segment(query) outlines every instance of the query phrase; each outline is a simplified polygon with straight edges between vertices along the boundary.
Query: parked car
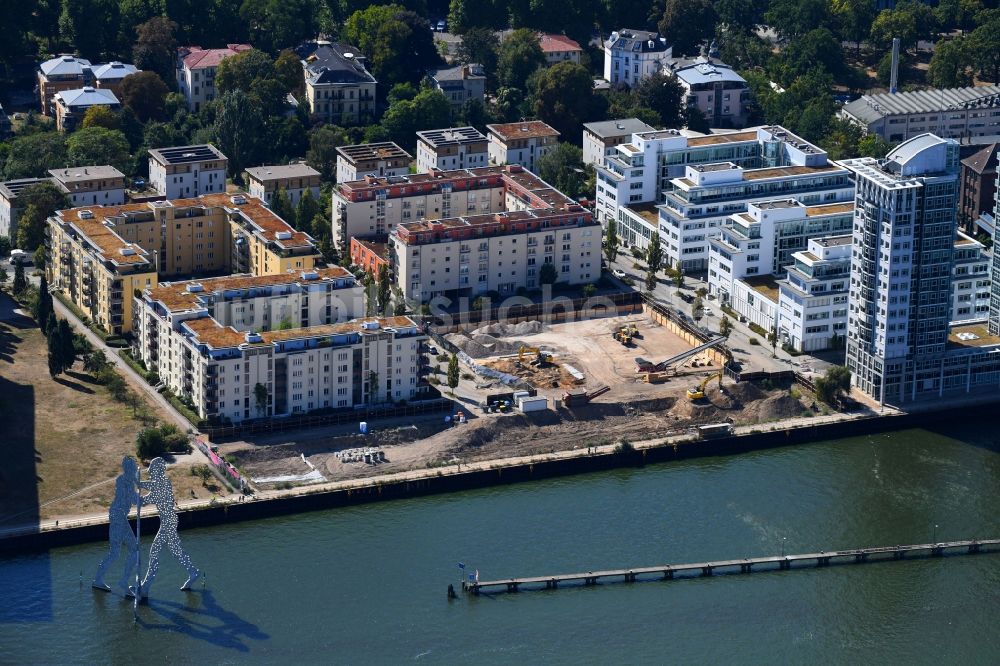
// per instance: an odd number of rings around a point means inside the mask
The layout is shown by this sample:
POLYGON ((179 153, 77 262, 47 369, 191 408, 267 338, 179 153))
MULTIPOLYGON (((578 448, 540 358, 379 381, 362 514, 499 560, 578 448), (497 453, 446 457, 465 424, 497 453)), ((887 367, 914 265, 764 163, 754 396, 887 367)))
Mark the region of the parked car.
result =
POLYGON ((145 189, 146 185, 146 181, 142 178, 135 178, 132 182, 132 187, 136 190, 140 190, 145 189))
POLYGON ((447 22, 442 19, 437 22, 436 27, 437 32, 447 32, 447 22))
POLYGON ((614 276, 620 279, 625 278, 626 274, 624 270, 620 269, 615 269, 612 271, 614 276))
POLYGON ((694 301, 694 297, 691 295, 686 293, 682 293, 681 292, 680 297, 683 301, 687 303, 691 303, 694 301))

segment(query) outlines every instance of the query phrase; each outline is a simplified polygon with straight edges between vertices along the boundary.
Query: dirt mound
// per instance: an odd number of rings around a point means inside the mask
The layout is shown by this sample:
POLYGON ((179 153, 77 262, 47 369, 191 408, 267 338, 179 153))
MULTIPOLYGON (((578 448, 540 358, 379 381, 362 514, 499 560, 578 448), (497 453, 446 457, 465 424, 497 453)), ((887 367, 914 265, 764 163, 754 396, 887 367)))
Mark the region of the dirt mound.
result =
POLYGON ((534 320, 511 324, 496 323, 481 327, 472 332, 473 337, 477 334, 495 337, 503 337, 526 336, 537 334, 543 332, 546 328, 542 322, 534 320))
POLYGON ((733 401, 745 404, 755 401, 764 399, 768 397, 768 393, 752 382, 743 382, 738 384, 728 385, 724 385, 726 393, 733 401))
POLYGON ((502 339, 481 331, 485 329, 478 329, 470 335, 464 332, 449 334, 446 339, 471 357, 476 359, 502 355, 516 354, 525 343, 519 340, 502 339))
POLYGON ((801 416, 805 408, 801 402, 787 393, 781 393, 760 401, 753 406, 753 414, 747 416, 759 422, 767 422, 801 416))

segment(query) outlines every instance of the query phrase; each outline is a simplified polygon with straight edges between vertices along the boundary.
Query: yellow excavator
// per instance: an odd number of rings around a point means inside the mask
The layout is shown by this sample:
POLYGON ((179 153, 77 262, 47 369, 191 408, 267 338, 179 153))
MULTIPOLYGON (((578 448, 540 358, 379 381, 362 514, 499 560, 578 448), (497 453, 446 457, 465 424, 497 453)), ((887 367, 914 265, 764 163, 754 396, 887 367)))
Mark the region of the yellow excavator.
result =
POLYGON ((520 346, 518 358, 519 362, 523 362, 525 354, 534 354, 535 358, 531 362, 532 365, 543 366, 551 362, 551 356, 541 350, 537 347, 520 346))
POLYGON ((519 353, 518 357, 519 361, 523 361, 525 353, 534 354, 539 354, 541 350, 537 347, 520 346, 519 353))
POLYGON ((687 396, 689 400, 695 401, 705 398, 705 389, 709 382, 716 378, 719 380, 719 386, 721 390, 723 373, 720 371, 706 377, 697 387, 689 388, 687 391, 687 396))

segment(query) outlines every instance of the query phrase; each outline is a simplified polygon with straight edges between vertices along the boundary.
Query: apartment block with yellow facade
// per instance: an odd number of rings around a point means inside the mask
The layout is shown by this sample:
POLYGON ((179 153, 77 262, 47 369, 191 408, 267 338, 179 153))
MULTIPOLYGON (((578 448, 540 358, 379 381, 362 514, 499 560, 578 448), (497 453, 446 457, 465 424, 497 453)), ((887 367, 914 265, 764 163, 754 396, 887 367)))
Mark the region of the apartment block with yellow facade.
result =
POLYGON ((319 255, 310 236, 294 229, 264 206, 260 199, 239 195, 213 194, 194 198, 110 206, 94 206, 58 211, 48 221, 49 262, 47 268, 49 281, 109 332, 117 334, 129 333, 133 330, 132 295, 134 290, 157 285, 157 276, 168 278, 228 274, 233 272, 271 275, 312 269, 319 255), (113 295, 106 299, 99 298, 96 291, 86 292, 84 278, 96 271, 110 281, 109 293, 125 290, 125 297, 113 295))

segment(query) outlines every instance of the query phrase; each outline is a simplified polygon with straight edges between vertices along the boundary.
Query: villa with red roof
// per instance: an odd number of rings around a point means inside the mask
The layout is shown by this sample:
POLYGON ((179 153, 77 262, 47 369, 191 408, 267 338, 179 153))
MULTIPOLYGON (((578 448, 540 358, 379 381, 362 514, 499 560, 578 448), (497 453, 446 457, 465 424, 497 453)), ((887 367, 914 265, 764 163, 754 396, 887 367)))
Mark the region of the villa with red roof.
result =
POLYGON ((176 74, 179 91, 186 97, 190 111, 197 112, 204 103, 214 100, 216 95, 215 78, 217 68, 223 59, 252 48, 249 44, 228 44, 225 48, 203 49, 199 46, 178 47, 176 74))
POLYGON ((544 34, 539 35, 540 46, 548 65, 553 65, 562 62, 572 62, 578 64, 580 63, 583 50, 577 42, 563 35, 555 34, 544 34))

